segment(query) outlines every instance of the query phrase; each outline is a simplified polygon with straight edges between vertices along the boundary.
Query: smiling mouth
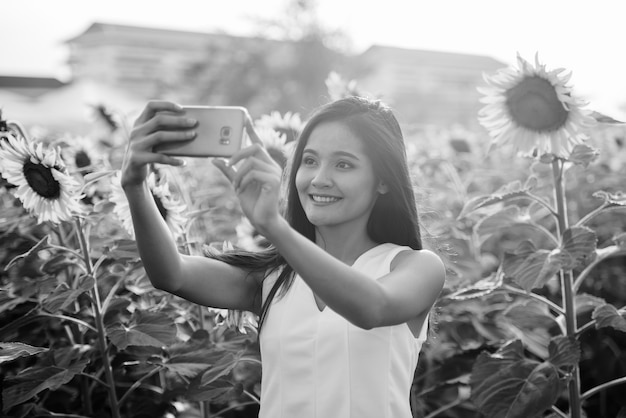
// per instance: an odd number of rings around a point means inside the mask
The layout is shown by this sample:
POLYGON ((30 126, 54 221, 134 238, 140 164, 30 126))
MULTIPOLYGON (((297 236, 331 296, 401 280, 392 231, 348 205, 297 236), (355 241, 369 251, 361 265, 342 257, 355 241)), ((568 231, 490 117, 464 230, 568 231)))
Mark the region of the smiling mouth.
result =
POLYGON ((312 195, 309 195, 312 200, 317 203, 333 203, 338 201, 342 198, 331 196, 316 195, 310 194, 312 195))

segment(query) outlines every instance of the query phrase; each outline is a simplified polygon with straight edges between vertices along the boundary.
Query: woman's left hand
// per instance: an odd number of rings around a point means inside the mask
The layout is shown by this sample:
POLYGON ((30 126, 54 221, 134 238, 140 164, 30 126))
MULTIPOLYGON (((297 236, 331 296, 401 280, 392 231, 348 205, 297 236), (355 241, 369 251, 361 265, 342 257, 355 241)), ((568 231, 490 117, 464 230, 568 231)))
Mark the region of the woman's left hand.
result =
POLYGON ((231 182, 238 196, 242 210, 255 228, 262 234, 270 230, 281 217, 279 210, 280 189, 282 169, 271 157, 265 149, 262 142, 254 130, 250 116, 246 114, 246 130, 251 140, 252 145, 239 151, 232 156, 228 163, 220 159, 214 159, 213 163, 224 173, 231 182), (239 163, 238 167, 234 166, 239 163))

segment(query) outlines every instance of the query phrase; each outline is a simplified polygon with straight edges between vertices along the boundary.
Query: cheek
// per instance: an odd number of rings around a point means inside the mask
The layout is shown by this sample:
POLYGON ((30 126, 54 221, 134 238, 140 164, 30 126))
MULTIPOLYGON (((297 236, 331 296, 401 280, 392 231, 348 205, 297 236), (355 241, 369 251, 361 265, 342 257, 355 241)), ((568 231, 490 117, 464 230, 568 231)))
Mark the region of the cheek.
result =
POLYGON ((295 177, 295 186, 298 193, 301 193, 306 190, 307 182, 306 177, 302 171, 303 170, 298 170, 295 177))

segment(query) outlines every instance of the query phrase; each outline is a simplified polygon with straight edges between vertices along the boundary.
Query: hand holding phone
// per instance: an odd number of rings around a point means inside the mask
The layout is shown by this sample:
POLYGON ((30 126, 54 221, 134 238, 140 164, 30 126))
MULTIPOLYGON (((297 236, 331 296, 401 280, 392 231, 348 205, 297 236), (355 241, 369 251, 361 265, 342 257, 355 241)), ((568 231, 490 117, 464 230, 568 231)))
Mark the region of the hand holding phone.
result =
POLYGON ((194 139, 186 142, 164 143, 154 147, 154 151, 168 155, 194 157, 230 157, 243 147, 246 112, 245 108, 232 106, 182 106, 185 112, 185 117, 194 119, 198 122, 195 128, 197 134, 194 139))

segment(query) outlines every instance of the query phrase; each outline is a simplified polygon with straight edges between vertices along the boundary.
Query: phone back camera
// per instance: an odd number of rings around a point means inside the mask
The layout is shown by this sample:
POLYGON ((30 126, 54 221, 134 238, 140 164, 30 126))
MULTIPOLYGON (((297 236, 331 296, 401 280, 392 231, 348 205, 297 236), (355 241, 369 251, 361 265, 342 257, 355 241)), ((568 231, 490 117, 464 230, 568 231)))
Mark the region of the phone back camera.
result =
POLYGON ((232 131, 232 130, 230 126, 223 126, 220 131, 220 144, 225 145, 229 145, 230 143, 230 139, 232 131))

